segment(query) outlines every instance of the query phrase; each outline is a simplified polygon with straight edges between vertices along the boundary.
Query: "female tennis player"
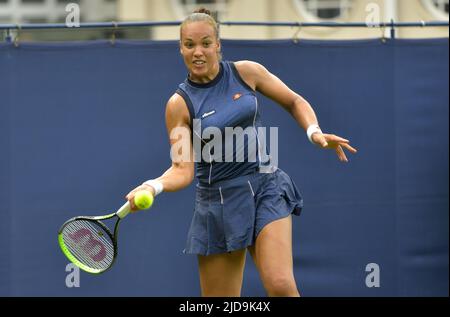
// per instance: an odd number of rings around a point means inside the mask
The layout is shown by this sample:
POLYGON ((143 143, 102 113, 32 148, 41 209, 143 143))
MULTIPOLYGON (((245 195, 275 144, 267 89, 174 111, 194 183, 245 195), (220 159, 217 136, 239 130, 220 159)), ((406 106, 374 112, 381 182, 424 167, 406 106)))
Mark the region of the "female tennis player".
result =
MULTIPOLYGON (((293 273, 292 238, 291 214, 299 215, 302 208, 302 198, 295 184, 285 172, 269 163, 263 163, 258 151, 256 160, 249 160, 250 155, 246 155, 243 162, 225 161, 225 152, 221 160, 195 159, 197 184, 194 213, 188 235, 185 253, 198 255, 200 281, 202 296, 240 296, 246 253, 249 249, 268 296, 300 296, 293 273)), ((187 155, 188 159, 183 160, 175 159, 172 150, 172 165, 162 176, 148 181, 134 189, 126 196, 133 210, 137 210, 133 201, 135 191, 146 189, 155 196, 163 191, 175 192, 189 185, 194 180, 194 158, 193 139, 198 138, 202 145, 202 154, 210 140, 204 137, 203 132, 206 128, 216 127, 222 131, 227 127, 238 127, 256 132, 261 125, 256 97, 257 91, 270 98, 285 108, 307 133, 308 139, 320 148, 334 150, 341 161, 348 162, 344 149, 356 154, 356 149, 350 146, 348 140, 332 134, 322 133, 313 109, 307 101, 289 88, 262 65, 251 61, 240 61, 236 62, 222 61, 218 26, 207 9, 200 9, 186 18, 180 28, 180 51, 188 71, 188 76, 168 102, 166 108, 166 124, 169 135, 175 129, 188 131, 189 138, 184 139, 185 144, 177 154, 187 155), (187 148, 189 153, 180 153, 187 148)), ((181 140, 173 136, 170 140, 172 145, 181 140)), ((243 149, 234 149, 234 157, 243 149)))

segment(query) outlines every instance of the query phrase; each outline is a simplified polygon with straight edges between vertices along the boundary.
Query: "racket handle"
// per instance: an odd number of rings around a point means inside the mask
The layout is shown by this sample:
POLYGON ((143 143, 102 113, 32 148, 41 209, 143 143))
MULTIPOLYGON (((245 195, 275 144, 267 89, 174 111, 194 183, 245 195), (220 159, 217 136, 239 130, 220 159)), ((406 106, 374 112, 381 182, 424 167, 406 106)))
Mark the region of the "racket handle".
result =
POLYGON ((123 218, 128 215, 128 214, 131 210, 131 207, 129 202, 127 201, 116 213, 117 216, 122 219, 123 218))

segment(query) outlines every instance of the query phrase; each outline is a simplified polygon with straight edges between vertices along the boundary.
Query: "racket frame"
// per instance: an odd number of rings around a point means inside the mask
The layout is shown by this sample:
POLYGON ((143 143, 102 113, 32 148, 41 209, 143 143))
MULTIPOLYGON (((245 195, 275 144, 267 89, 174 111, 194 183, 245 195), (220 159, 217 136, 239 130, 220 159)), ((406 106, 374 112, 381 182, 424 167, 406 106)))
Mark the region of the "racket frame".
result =
POLYGON ((84 271, 93 274, 99 274, 104 272, 110 269, 116 260, 118 248, 117 243, 118 226, 122 218, 117 215, 117 213, 107 214, 109 215, 99 216, 80 216, 74 217, 66 221, 61 227, 58 232, 58 239, 59 245, 62 251, 67 258, 78 267, 84 271), (74 221, 78 221, 79 220, 89 221, 98 225, 107 233, 113 244, 113 258, 110 265, 104 269, 95 269, 88 266, 80 262, 69 250, 64 242, 63 234, 62 233, 66 225, 74 221), (114 235, 110 230, 101 220, 105 220, 110 219, 116 217, 118 218, 115 224, 114 229, 114 235))

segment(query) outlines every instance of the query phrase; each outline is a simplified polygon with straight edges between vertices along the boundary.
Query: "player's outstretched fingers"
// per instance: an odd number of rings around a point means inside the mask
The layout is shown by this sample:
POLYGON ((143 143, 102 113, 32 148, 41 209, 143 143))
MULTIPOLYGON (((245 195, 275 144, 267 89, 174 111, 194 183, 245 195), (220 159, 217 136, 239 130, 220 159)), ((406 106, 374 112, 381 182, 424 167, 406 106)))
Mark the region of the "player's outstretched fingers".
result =
POLYGON ((348 160, 341 146, 342 145, 338 145, 336 148, 336 152, 340 161, 343 162, 348 162, 348 160))
POLYGON ((353 154, 357 153, 357 149, 353 148, 353 147, 346 143, 342 143, 341 145, 346 149, 353 154))

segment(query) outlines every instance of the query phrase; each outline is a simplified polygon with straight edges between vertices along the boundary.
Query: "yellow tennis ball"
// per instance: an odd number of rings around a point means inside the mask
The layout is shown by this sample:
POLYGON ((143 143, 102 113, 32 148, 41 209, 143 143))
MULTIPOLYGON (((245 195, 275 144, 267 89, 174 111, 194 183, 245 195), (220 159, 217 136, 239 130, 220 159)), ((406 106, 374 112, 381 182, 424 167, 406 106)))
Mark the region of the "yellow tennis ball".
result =
POLYGON ((134 202, 137 207, 142 210, 143 209, 147 209, 151 207, 153 203, 153 199, 154 201, 152 194, 145 190, 141 190, 137 192, 134 197, 134 202))

